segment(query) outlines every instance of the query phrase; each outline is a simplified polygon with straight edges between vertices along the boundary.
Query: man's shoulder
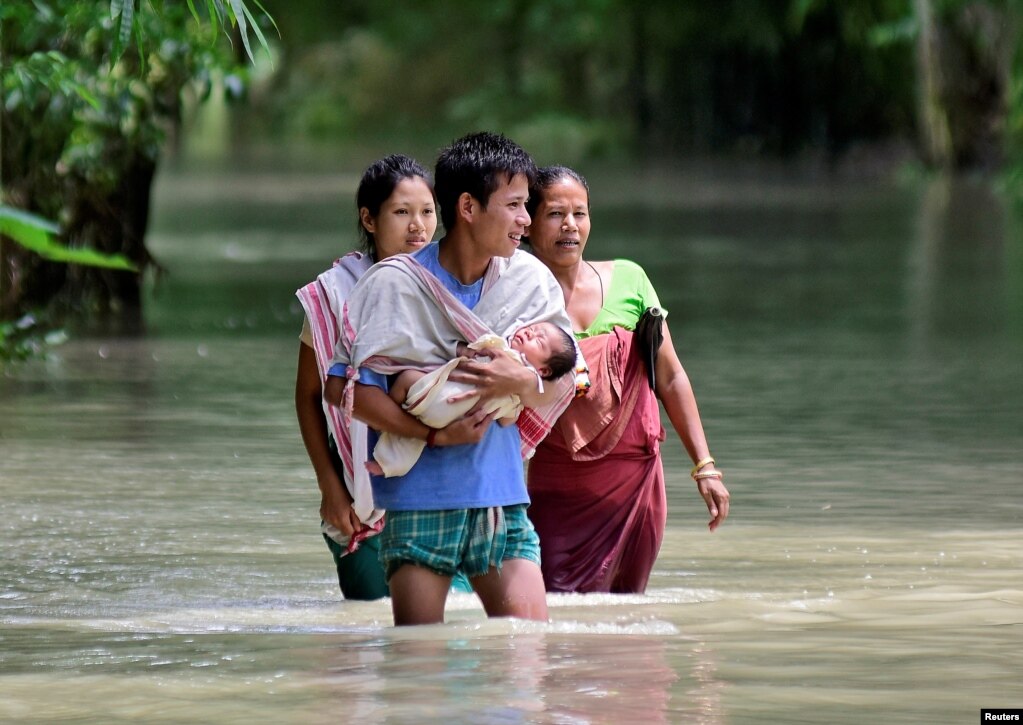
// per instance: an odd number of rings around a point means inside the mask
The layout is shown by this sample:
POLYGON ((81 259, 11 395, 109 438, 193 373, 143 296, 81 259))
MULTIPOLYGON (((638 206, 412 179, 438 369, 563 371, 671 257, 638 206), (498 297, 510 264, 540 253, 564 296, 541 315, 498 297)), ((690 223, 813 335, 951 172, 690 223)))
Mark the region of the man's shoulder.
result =
POLYGON ((513 253, 510 259, 510 262, 535 265, 545 266, 536 256, 529 252, 522 249, 516 249, 513 253))
POLYGON ((507 262, 509 270, 522 270, 539 273, 544 277, 552 274, 545 264, 532 254, 521 249, 515 251, 507 262))

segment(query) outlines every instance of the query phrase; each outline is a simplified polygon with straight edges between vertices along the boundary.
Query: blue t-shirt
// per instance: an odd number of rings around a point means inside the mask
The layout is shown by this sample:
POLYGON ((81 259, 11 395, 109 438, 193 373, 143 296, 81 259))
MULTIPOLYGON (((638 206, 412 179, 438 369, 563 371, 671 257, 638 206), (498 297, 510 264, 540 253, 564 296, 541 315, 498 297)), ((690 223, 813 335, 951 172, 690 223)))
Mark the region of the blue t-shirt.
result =
MULTIPOLYGON (((496 422, 490 424, 483 439, 478 443, 424 449, 418 461, 406 475, 394 477, 371 476, 375 504, 379 507, 398 511, 456 509, 514 505, 529 502, 523 475, 518 428, 515 424, 503 427, 496 422)), ((438 258, 439 245, 435 242, 414 254, 415 258, 441 281, 452 294, 471 310, 479 301, 482 289, 482 279, 471 285, 463 285, 440 265, 438 258)), ((362 367, 359 372, 359 382, 389 390, 389 377, 362 367)), ((377 433, 370 429, 370 451, 377 441, 377 433)))

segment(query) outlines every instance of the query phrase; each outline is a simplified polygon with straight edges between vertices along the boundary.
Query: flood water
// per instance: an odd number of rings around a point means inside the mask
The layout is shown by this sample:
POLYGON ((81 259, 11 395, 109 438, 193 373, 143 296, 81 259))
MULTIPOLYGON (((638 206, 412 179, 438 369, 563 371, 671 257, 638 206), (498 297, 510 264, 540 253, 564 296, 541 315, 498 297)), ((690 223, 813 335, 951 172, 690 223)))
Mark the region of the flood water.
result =
POLYGON ((443 626, 394 629, 388 602, 342 602, 318 527, 318 491, 297 432, 292 397, 300 313, 292 292, 352 245, 354 174, 267 168, 244 171, 169 170, 158 179, 151 248, 169 272, 148 295, 148 333, 140 339, 76 336, 47 359, 7 369, 0 382, 0 722, 589 723, 976 723, 981 707, 1023 707, 1023 374, 1023 241, 1020 222, 997 192, 981 184, 839 182, 772 171, 724 173, 711 167, 593 176, 594 214, 589 257, 629 256, 644 265, 659 290, 679 352, 696 388, 711 445, 733 495, 732 518, 712 536, 677 439, 665 445, 670 510, 667 537, 645 596, 552 595, 550 624, 486 619, 473 596, 452 594, 443 626))

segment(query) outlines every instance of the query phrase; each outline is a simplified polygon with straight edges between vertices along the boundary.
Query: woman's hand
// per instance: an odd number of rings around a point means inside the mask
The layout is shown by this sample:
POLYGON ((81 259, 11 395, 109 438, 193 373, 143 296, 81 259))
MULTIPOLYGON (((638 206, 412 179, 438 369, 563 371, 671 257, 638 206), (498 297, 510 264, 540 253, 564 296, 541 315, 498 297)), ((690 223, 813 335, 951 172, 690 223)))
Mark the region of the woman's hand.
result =
POLYGON ((709 531, 713 532, 728 517, 729 509, 730 495, 721 478, 713 477, 708 477, 697 480, 697 487, 707 506, 712 519, 708 522, 709 531))
MULTIPOLYGON (((295 403, 302 438, 315 472, 318 486, 321 492, 320 516, 325 521, 349 536, 356 531, 362 528, 362 524, 352 508, 352 502, 335 466, 334 458, 329 447, 327 425, 322 411, 320 378, 312 347, 300 343, 296 384, 295 403)), ((343 385, 344 378, 331 378, 338 381, 343 385)))
POLYGON ((325 401, 336 407, 340 407, 342 403, 346 379, 339 376, 328 375, 324 383, 322 396, 325 401))
POLYGON ((352 501, 338 478, 333 486, 326 482, 321 487, 322 494, 321 499, 320 516, 324 521, 338 529, 345 535, 350 537, 364 526, 352 507, 352 501))

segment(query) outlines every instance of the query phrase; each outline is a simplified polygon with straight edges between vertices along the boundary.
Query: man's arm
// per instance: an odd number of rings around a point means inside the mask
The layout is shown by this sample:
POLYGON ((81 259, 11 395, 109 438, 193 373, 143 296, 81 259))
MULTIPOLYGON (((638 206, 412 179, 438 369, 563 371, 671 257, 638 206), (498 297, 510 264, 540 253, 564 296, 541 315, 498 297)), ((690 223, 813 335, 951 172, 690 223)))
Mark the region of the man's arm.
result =
MULTIPOLYGON (((354 416, 376 430, 402 436, 426 440, 433 429, 418 420, 408 413, 381 388, 375 385, 356 383, 354 392, 353 409, 354 416)), ((475 410, 445 427, 437 430, 433 442, 435 446, 447 446, 479 442, 483 437, 489 424, 494 420, 493 414, 487 414, 480 410, 475 410)))

